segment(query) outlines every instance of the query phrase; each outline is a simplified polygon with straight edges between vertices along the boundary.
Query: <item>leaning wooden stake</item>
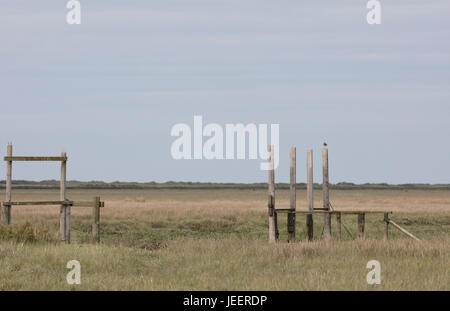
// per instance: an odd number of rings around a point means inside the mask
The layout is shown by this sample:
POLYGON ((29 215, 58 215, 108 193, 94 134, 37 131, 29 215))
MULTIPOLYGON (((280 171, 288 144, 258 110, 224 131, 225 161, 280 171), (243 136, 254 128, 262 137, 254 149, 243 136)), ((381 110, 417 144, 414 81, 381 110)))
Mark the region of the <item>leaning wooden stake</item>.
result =
POLYGON ((360 239, 364 239, 365 237, 365 213, 359 213, 358 216, 358 238, 360 239))
POLYGON ((278 237, 277 231, 277 216, 275 210, 275 189, 274 166, 274 155, 273 144, 268 146, 269 157, 268 162, 269 160, 268 183, 268 202, 269 224, 269 242, 272 243, 276 242, 278 237))
MULTIPOLYGON (((296 148, 291 146, 290 153, 290 209, 294 211, 296 210, 296 148)), ((287 213, 288 238, 288 242, 292 242, 295 241, 296 235, 296 213, 287 213)))
MULTIPOLYGON (((323 207, 326 211, 330 209, 329 198, 329 180, 328 157, 328 149, 324 148, 322 153, 323 171, 323 207)), ((323 226, 324 237, 326 240, 331 239, 331 217, 330 213, 325 213, 324 216, 324 228, 323 226)))
MULTIPOLYGON (((60 207, 60 239, 67 242, 65 243, 70 243, 70 233, 68 234, 70 231, 70 215, 67 215, 67 205, 63 203, 60 207)), ((67 161, 61 161, 61 168, 60 191, 60 201, 66 201, 66 173, 67 161)), ((62 153, 61 156, 66 158, 66 153, 62 153)))
MULTIPOLYGON (((313 155, 312 150, 307 150, 307 201, 308 209, 309 211, 313 211, 314 207, 313 190, 313 155)), ((306 217, 307 234, 309 242, 310 241, 312 241, 314 235, 313 214, 307 214, 306 217)))
POLYGON ((420 239, 419 239, 415 236, 397 224, 391 220, 389 220, 390 225, 391 224, 405 234, 410 237, 417 241, 420 241, 420 239))
POLYGON ((93 240, 96 244, 100 242, 100 197, 96 197, 94 198, 93 215, 92 234, 93 240))

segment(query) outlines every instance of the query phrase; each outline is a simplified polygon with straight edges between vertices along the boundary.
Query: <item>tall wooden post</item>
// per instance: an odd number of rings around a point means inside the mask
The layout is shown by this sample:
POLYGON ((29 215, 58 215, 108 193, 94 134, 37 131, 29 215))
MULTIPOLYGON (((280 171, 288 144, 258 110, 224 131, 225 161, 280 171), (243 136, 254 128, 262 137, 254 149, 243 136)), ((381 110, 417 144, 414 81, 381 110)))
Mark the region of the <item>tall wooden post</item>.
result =
POLYGON ((384 240, 387 241, 388 239, 388 235, 389 219, 389 215, 388 213, 384 213, 384 240))
POLYGON ((269 157, 268 162, 269 160, 268 183, 268 201, 269 223, 269 242, 272 243, 276 242, 278 237, 277 220, 277 216, 275 210, 275 187, 274 164, 274 155, 273 144, 268 146, 269 157))
POLYGON ((337 239, 340 240, 341 240, 341 223, 342 225, 341 218, 341 212, 337 212, 336 215, 336 223, 337 239))
MULTIPOLYGON (((68 217, 67 209, 67 205, 63 203, 60 207, 60 238, 68 243, 70 243, 70 237, 67 236, 67 232, 70 231, 70 213, 68 217), (69 223, 68 225, 68 221, 69 219, 69 223)), ((61 170, 60 191, 60 201, 66 201, 66 171, 67 163, 65 160, 61 161, 61 170)), ((66 153, 62 153, 61 155, 62 157, 66 157, 66 153)))
MULTIPOLYGON (((6 192, 5 201, 7 202, 11 202, 12 194, 11 196, 12 188, 12 161, 6 161, 6 192)), ((3 205, 2 208, 2 223, 5 225, 9 225, 11 222, 11 205, 3 205)), ((12 157, 13 149, 12 145, 8 143, 7 148, 7 156, 12 157)))
MULTIPOLYGON (((307 201, 308 209, 309 211, 313 211, 314 207, 313 188, 313 154, 312 150, 307 150, 307 201)), ((313 240, 314 231, 313 226, 314 228, 313 221, 313 214, 307 214, 306 217, 306 221, 308 240, 311 241, 313 240)))
POLYGON ((365 213, 359 213, 358 216, 358 238, 360 239, 364 239, 365 237, 365 213))
MULTIPOLYGON (((328 150, 327 148, 323 148, 322 156, 323 168, 323 208, 327 211, 331 210, 330 209, 329 198, 329 180, 328 157, 328 150)), ((324 216, 324 226, 323 230, 325 239, 331 239, 331 216, 329 213, 325 213, 324 216)))
POLYGON ((93 215, 92 234, 93 241, 96 243, 100 243, 100 197, 94 197, 93 215))
MULTIPOLYGON (((290 209, 295 212, 296 209, 296 148, 291 146, 290 153, 290 209)), ((295 241, 296 235, 296 213, 287 213, 288 235, 288 241, 291 242, 295 241)))

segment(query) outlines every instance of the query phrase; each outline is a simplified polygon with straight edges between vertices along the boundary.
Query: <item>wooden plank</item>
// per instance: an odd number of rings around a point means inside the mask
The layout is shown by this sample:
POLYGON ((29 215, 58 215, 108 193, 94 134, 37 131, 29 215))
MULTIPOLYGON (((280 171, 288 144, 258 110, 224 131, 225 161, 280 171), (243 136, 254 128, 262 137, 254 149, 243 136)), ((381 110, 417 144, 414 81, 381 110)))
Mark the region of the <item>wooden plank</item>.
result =
MULTIPOLYGON (((11 202, 12 194, 12 161, 7 161, 6 166, 7 164, 6 171, 6 190, 5 201, 9 202, 10 200, 11 202)), ((5 206, 4 217, 3 222, 5 225, 9 225, 11 221, 11 206, 5 206)), ((13 148, 11 144, 8 144, 7 149, 7 156, 12 156, 13 152, 13 148)))
MULTIPOLYGON (((81 207, 95 207, 96 202, 94 201, 73 201, 72 204, 72 206, 81 207)), ((100 206, 98 207, 103 208, 104 206, 104 202, 102 201, 100 201, 100 206)))
MULTIPOLYGON (((323 147, 322 154, 323 177, 323 208, 327 210, 331 209, 330 208, 329 199, 329 180, 328 157, 328 149, 323 147)), ((331 239, 331 215, 327 213, 325 214, 324 215, 324 224, 323 231, 325 240, 327 240, 331 239)))
POLYGON ((358 238, 360 239, 364 239, 365 237, 365 213, 359 213, 358 216, 358 238))
POLYGON ((73 201, 71 205, 75 207, 94 207, 95 205, 95 201, 73 201))
POLYGON ((337 239, 340 240, 341 240, 341 224, 342 226, 341 219, 341 212, 337 212, 335 213, 336 215, 336 223, 337 239))
POLYGON ((394 221, 390 220, 389 219, 389 223, 393 225, 394 227, 398 229, 405 234, 410 237, 417 241, 420 241, 420 239, 415 236, 397 224, 394 221))
MULTIPOLYGON (((10 202, 2 202, 2 205, 7 206, 41 206, 46 205, 44 206, 53 205, 67 205, 79 207, 92 207, 96 204, 95 203, 94 201, 73 201, 68 200, 64 201, 22 201, 14 202, 16 201, 10 202)), ((100 202, 100 207, 104 207, 104 202, 100 202)))
POLYGON ((387 241, 388 239, 388 233, 389 219, 389 215, 388 213, 384 213, 384 240, 387 241))
POLYGON ((51 161, 60 162, 67 161, 67 157, 63 157, 43 156, 7 156, 3 158, 5 159, 4 160, 9 162, 16 161, 51 161))
POLYGON ((350 215, 357 215, 361 213, 370 214, 382 214, 386 213, 391 214, 394 212, 390 211, 389 212, 383 211, 367 211, 347 210, 336 210, 332 211, 316 210, 311 211, 299 210, 293 211, 290 209, 276 209, 277 214, 278 213, 286 213, 307 214, 330 214, 330 215, 338 213, 350 215))
POLYGON ((311 214, 306 214, 306 228, 308 241, 312 241, 314 238, 314 231, 313 218, 313 214, 309 213, 311 214))
POLYGON ((307 202, 308 210, 313 210, 314 208, 313 184, 313 151, 311 150, 307 150, 307 202))
POLYGON ((37 206, 42 205, 61 205, 65 204, 67 205, 71 205, 71 201, 21 201, 19 202, 3 202, 4 205, 15 206, 28 206, 33 205, 37 206))
POLYGON ((66 223, 66 212, 65 205, 60 205, 59 222, 59 234, 60 240, 65 241, 66 223))
POLYGON ((92 232, 92 236, 94 243, 99 243, 100 241, 100 197, 95 197, 94 200, 95 203, 93 209, 93 217, 92 232))
MULTIPOLYGON (((60 209, 60 238, 68 243, 67 234, 68 229, 68 225, 67 220, 68 220, 67 213, 67 205, 63 204, 61 204, 60 209)), ((66 201, 66 170, 67 162, 62 160, 61 165, 60 187, 60 200, 62 201, 66 201)), ((61 158, 65 157, 65 153, 62 153, 62 157, 61 158)))
POLYGON ((71 240, 71 205, 66 205, 66 210, 65 231, 65 242, 68 244, 70 244, 71 240))
MULTIPOLYGON (((311 150, 307 150, 307 204, 309 212, 314 210, 313 184, 313 151, 311 150)), ((314 232, 314 227, 313 214, 307 214, 306 217, 306 227, 308 239, 308 241, 312 241, 313 240, 314 232)))
POLYGON ((269 220, 269 243, 273 243, 277 241, 277 218, 275 210, 275 187, 274 164, 274 154, 273 145, 269 145, 268 148, 269 157, 268 162, 269 160, 268 183, 268 194, 269 200, 268 198, 269 220))
MULTIPOLYGON (((290 209, 294 211, 296 210, 296 148, 291 146, 290 153, 290 209)), ((288 213, 287 216, 288 242, 294 242, 296 238, 296 213, 288 213)))
POLYGON ((8 219, 8 212, 9 206, 3 204, 3 202, 0 202, 1 213, 0 218, 2 226, 3 225, 8 225, 7 221, 8 219))

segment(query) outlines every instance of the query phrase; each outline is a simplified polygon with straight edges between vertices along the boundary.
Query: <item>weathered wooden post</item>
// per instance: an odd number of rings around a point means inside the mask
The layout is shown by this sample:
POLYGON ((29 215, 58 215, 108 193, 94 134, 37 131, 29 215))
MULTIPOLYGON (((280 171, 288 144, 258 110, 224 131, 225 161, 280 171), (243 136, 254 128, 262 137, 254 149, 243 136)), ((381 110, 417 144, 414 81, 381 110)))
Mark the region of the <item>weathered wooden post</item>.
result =
MULTIPOLYGON (((7 161, 6 162, 6 192, 5 201, 7 202, 11 202, 12 194, 11 196, 12 190, 12 161, 11 159, 7 161)), ((11 205, 5 204, 7 205, 4 204, 2 208, 2 221, 4 225, 9 225, 11 222, 11 205)), ((7 147, 7 156, 12 158, 13 150, 12 144, 8 144, 7 147)))
MULTIPOLYGON (((322 156, 323 172, 323 207, 325 211, 329 211, 330 209, 329 198, 329 180, 328 157, 328 150, 327 148, 323 148, 322 156)), ((326 240, 331 239, 331 217, 330 213, 325 213, 324 216, 324 228, 323 226, 324 237, 326 240)))
POLYGON ((387 241, 388 239, 388 234, 389 218, 389 213, 384 213, 384 240, 387 241))
POLYGON ((275 188, 274 165, 274 145, 269 145, 268 147, 269 157, 268 162, 269 160, 268 183, 268 201, 269 223, 269 242, 272 243, 276 242, 278 238, 277 219, 277 215, 275 211, 275 188))
MULTIPOLYGON (((290 153, 290 210, 295 211, 296 209, 296 148, 291 146, 290 153)), ((294 242, 296 237, 296 213, 287 213, 288 238, 288 242, 294 242)))
POLYGON ((6 214, 7 216, 7 211, 6 206, 2 203, 4 202, 0 202, 0 210, 1 208, 0 213, 1 211, 0 220, 2 225, 7 225, 6 221, 7 219, 6 214))
POLYGON ((341 212, 336 212, 336 222, 337 238, 339 240, 341 240, 341 212))
MULTIPOLYGON (((312 150, 307 150, 307 203, 309 211, 313 211, 314 207, 313 188, 313 154, 312 150)), ((306 221, 308 240, 312 242, 314 234, 313 223, 313 214, 307 214, 306 217, 306 221)))
POLYGON ((71 241, 71 205, 69 205, 71 204, 65 205, 66 214, 65 212, 66 219, 65 222, 66 222, 65 233, 65 240, 68 245, 71 241))
MULTIPOLYGON (((70 214, 68 217, 67 209, 67 205, 63 203, 60 207, 60 239, 66 241, 66 243, 70 243, 70 237, 67 236, 67 232, 70 231, 70 214), (69 224, 68 222, 69 219, 69 224)), ((66 170, 67 164, 66 160, 61 160, 61 168, 60 191, 60 201, 66 201, 66 170)), ((66 153, 61 153, 61 157, 66 158, 66 153)))
POLYGON ((93 214, 93 215, 92 236, 95 243, 99 243, 100 241, 100 197, 94 197, 93 214))
POLYGON ((365 213, 358 213, 358 238, 360 239, 364 239, 365 237, 365 213))

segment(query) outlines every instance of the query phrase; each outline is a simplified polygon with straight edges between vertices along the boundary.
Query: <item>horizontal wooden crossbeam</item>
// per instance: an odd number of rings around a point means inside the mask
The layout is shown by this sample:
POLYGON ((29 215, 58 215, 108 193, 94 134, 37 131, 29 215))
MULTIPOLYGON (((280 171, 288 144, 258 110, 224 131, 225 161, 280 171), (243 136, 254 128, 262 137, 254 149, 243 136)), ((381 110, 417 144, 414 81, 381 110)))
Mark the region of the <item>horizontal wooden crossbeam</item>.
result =
POLYGON ((62 156, 56 157, 36 156, 7 156, 3 158, 6 161, 59 161, 59 162, 63 161, 67 161, 67 157, 60 157, 62 156))
MULTIPOLYGON (((96 204, 95 201, 18 201, 14 202, 10 201, 12 202, 0 202, 5 206, 31 206, 52 205, 66 205, 84 207, 92 207, 96 204)), ((100 202, 100 207, 104 207, 104 202, 100 202)))
POLYGON ((10 201, 12 202, 3 202, 1 203, 5 206, 17 206, 36 205, 62 205, 64 204, 71 205, 71 202, 69 201, 23 201, 17 202, 10 201))
POLYGON ((326 211, 322 210, 318 210, 308 211, 302 210, 282 209, 275 209, 275 212, 280 213, 285 213, 306 214, 335 214, 339 213, 344 214, 352 214, 354 215, 367 213, 365 214, 383 214, 387 213, 392 214, 392 212, 388 211, 360 211, 340 210, 326 211))
MULTIPOLYGON (((71 205, 71 206, 86 207, 94 207, 95 205, 95 201, 73 201, 71 205)), ((100 201, 100 207, 104 207, 104 202, 102 201, 100 201)))

